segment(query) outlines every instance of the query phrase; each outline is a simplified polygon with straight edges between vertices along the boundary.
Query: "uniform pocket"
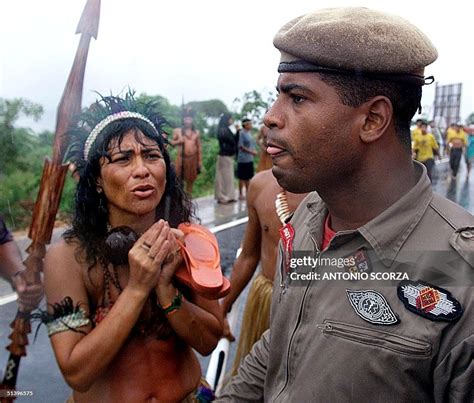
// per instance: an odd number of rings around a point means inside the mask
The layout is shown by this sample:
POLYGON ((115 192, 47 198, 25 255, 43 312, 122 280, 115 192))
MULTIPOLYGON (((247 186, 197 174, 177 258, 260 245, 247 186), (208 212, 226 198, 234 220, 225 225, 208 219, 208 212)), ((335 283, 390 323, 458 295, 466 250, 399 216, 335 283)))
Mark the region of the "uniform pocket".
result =
POLYGON ((350 324, 329 320, 324 320, 323 324, 318 325, 323 334, 339 337, 352 341, 393 351, 398 353, 414 356, 426 357, 431 355, 432 348, 430 343, 410 337, 410 338, 382 331, 350 324))

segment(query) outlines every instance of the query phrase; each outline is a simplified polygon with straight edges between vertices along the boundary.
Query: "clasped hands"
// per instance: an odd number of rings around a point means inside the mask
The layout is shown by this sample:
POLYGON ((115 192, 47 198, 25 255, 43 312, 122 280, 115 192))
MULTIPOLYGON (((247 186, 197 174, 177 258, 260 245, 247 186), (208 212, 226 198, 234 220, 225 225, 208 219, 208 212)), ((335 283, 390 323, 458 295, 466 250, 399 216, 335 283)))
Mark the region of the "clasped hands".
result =
POLYGON ((149 228, 137 241, 129 252, 128 257, 130 269, 129 286, 148 294, 154 288, 161 305, 167 304, 173 299, 176 294, 176 288, 174 287, 172 279, 176 270, 183 262, 177 239, 184 243, 184 234, 179 230, 171 228, 166 221, 160 220, 149 228))

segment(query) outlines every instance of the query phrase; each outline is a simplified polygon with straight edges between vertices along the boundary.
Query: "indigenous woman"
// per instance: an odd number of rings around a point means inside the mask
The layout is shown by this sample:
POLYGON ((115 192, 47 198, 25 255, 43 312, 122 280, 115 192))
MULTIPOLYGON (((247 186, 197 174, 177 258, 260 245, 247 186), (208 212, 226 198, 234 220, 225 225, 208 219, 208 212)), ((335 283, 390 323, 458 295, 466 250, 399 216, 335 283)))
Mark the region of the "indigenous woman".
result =
POLYGON ((174 229, 179 223, 191 221, 191 204, 179 186, 164 143, 162 129, 163 121, 152 109, 153 105, 138 103, 130 93, 124 98, 104 97, 84 114, 72 134, 86 138, 78 147, 73 147, 81 156, 74 159, 80 176, 76 193, 76 210, 73 224, 60 241, 49 249, 45 259, 45 289, 50 312, 46 321, 53 349, 63 376, 74 391, 70 402, 152 402, 205 401, 207 391, 201 384, 201 369, 193 349, 206 356, 214 349, 222 333, 222 322, 217 302, 205 299, 175 283, 173 275, 182 262, 178 244, 179 232, 174 229), (123 257, 110 239, 116 242, 131 240, 131 250, 123 257))
POLYGON ((217 136, 219 144, 219 152, 217 158, 216 169, 215 198, 217 202, 225 204, 236 201, 235 197, 234 180, 234 156, 237 148, 237 144, 235 136, 230 128, 233 122, 233 119, 231 114, 226 113, 221 116, 217 130, 217 136))

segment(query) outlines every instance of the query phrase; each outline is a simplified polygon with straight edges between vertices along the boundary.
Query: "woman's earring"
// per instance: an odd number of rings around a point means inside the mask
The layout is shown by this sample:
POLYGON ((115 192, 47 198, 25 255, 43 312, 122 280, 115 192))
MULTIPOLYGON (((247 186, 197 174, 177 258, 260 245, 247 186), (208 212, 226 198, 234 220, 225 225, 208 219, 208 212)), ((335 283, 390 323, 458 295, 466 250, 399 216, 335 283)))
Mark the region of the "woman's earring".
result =
POLYGON ((103 192, 103 188, 101 186, 97 186, 96 189, 97 193, 101 194, 103 192))

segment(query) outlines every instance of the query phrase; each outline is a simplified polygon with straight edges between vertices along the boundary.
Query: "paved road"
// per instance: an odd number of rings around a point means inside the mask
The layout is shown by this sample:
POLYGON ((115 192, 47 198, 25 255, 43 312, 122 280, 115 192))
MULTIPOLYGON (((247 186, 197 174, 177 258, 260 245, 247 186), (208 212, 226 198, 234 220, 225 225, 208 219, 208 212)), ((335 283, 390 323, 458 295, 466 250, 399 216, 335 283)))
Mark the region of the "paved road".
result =
POLYGON ((452 201, 460 205, 467 210, 474 214, 474 169, 469 178, 468 179, 466 174, 467 172, 465 163, 463 158, 459 172, 456 179, 452 179, 450 173, 448 163, 438 164, 436 167, 436 174, 433 179, 433 187, 434 191, 442 195, 452 201))
MULTIPOLYGON (((18 385, 18 390, 32 390, 35 395, 31 398, 20 398, 16 401, 35 402, 46 402, 50 403, 63 402, 70 393, 69 388, 65 385, 57 366, 44 328, 39 330, 37 339, 35 343, 30 336, 30 346, 28 350, 28 356, 22 360, 18 385)), ((438 164, 436 168, 437 172, 433 182, 433 190, 461 205, 474 214, 474 172, 470 180, 466 179, 464 163, 456 181, 450 178, 448 164, 438 164)), ((211 226, 225 222, 226 220, 239 218, 246 214, 245 205, 240 203, 227 206, 217 206, 209 198, 200 203, 198 210, 204 224, 211 226)), ((246 225, 240 225, 231 229, 216 234, 218 239, 222 255, 222 266, 225 274, 229 276, 233 260, 244 231, 246 225)), ((10 332, 8 326, 15 314, 15 302, 0 305, 0 343, 7 344, 7 337, 10 332)), ((0 369, 2 372, 7 359, 6 350, 0 350, 0 369)), ((0 298, 10 291, 7 286, 0 284, 0 298)), ((208 358, 201 357, 201 363, 204 371, 207 366, 208 358)), ((233 351, 231 351, 228 366, 233 361, 233 351)))

